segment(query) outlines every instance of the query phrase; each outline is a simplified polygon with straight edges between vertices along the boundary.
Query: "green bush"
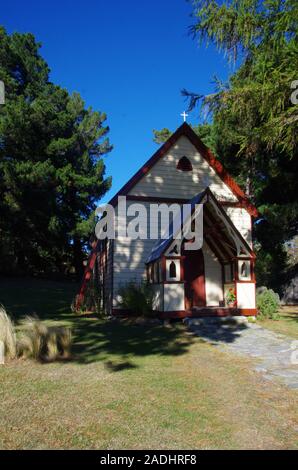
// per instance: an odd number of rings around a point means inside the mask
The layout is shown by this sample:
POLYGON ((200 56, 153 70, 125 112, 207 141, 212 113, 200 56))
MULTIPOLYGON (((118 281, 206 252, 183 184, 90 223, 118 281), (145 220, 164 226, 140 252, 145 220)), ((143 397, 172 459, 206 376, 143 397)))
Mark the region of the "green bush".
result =
POLYGON ((279 295, 272 290, 266 288, 262 288, 259 293, 257 291, 257 307, 260 319, 271 319, 275 320, 279 319, 278 310, 279 312, 280 302, 279 295))
POLYGON ((120 304, 123 309, 129 310, 132 314, 136 315, 140 315, 148 317, 153 315, 152 311, 153 305, 153 291, 152 286, 145 282, 138 283, 133 281, 131 281, 119 288, 119 294, 121 298, 120 304))

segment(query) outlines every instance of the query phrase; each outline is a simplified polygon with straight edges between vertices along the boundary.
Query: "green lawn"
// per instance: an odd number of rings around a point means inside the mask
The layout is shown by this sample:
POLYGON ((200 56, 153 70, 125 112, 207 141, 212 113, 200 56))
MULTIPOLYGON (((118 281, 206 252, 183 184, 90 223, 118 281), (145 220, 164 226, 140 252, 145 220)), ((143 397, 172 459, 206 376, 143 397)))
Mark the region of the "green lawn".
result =
POLYGON ((0 283, 0 300, 14 316, 16 323, 21 315, 34 312, 49 322, 72 325, 75 337, 72 361, 47 364, 42 364, 31 361, 17 360, 0 367, 0 449, 85 448, 96 449, 148 449, 273 448, 278 449, 297 448, 298 404, 297 393, 266 381, 251 370, 251 362, 219 351, 186 332, 180 323, 172 328, 131 326, 121 322, 107 322, 91 317, 75 317, 70 312, 69 306, 76 288, 75 284, 12 280, 0 283))
POLYGON ((298 340, 298 306, 283 306, 280 310, 280 317, 278 321, 270 320, 262 320, 259 324, 274 331, 285 335, 290 336, 298 340))

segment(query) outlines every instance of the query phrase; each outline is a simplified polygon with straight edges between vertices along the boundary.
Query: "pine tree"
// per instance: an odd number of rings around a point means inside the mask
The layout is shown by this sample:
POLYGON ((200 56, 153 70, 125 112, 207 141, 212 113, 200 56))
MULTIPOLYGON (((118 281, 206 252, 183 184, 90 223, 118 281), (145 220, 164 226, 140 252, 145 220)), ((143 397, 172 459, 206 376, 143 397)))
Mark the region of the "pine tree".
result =
POLYGON ((258 282, 280 290, 287 262, 285 248, 285 243, 297 234, 298 228, 297 176, 298 164, 298 106, 291 98, 297 77, 298 63, 298 43, 297 38, 298 16, 298 0, 228 0, 224 2, 213 0, 192 0, 194 22, 190 30, 193 37, 201 43, 212 42, 223 52, 230 61, 236 63, 237 69, 225 85, 217 78, 214 93, 206 97, 183 89, 182 94, 189 98, 189 110, 198 106, 212 118, 212 142, 211 148, 240 185, 248 190, 251 198, 264 216, 263 221, 255 226, 258 282))
POLYGON ((105 177, 105 165, 102 157, 112 149, 107 136, 109 129, 105 124, 106 114, 87 109, 78 93, 71 95, 65 90, 49 81, 49 67, 39 53, 39 45, 32 34, 16 34, 8 35, 2 27, 0 33, 0 79, 5 83, 5 105, 0 105, 0 247, 1 271, 42 272, 64 272, 74 265, 77 273, 81 273, 85 246, 94 224, 94 211, 97 201, 104 195, 111 185, 111 179, 105 177))

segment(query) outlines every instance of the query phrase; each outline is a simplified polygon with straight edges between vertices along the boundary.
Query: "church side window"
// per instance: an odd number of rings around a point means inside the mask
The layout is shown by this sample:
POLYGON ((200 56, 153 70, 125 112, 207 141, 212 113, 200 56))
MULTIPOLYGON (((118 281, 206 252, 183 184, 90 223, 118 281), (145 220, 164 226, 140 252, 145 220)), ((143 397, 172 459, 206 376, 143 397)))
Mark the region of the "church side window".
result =
POLYGON ((176 265, 174 261, 173 260, 170 264, 169 269, 169 277, 172 278, 176 278, 176 265))

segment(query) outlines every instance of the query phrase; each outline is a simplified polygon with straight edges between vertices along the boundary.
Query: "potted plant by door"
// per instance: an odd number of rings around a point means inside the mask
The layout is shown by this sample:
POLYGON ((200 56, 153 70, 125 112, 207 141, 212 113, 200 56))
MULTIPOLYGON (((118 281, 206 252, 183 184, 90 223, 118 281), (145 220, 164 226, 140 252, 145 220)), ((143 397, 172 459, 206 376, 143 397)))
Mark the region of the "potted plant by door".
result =
POLYGON ((236 307, 236 293, 234 288, 229 288, 229 289, 226 295, 226 305, 228 308, 232 308, 236 307))

